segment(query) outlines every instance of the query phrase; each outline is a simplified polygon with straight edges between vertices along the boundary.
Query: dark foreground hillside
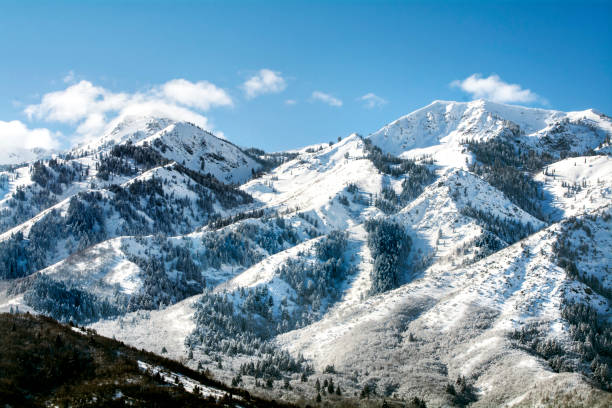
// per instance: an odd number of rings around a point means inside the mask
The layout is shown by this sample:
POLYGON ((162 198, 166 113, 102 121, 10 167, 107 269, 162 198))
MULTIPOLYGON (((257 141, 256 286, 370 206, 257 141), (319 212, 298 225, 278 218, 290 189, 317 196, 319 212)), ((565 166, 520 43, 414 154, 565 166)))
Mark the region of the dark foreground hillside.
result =
POLYGON ((189 369, 178 362, 127 346, 122 343, 96 334, 92 331, 83 331, 69 325, 63 325, 50 318, 25 314, 0 314, 0 348, 2 352, 0 360, 0 407, 29 407, 57 406, 64 407, 98 406, 111 407, 233 407, 238 404, 242 407, 282 407, 289 406, 252 397, 245 391, 230 388, 209 378, 206 374, 189 369), (173 376, 184 376, 201 384, 202 388, 210 387, 218 390, 218 397, 187 392, 182 385, 168 383, 159 375, 139 368, 138 361, 162 368, 173 376))

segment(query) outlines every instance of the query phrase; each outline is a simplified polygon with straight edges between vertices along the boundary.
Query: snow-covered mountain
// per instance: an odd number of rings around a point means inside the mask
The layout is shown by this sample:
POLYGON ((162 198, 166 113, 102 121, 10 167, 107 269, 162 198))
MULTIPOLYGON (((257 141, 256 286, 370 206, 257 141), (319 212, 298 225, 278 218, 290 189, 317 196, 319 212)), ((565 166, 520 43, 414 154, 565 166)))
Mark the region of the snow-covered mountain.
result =
POLYGON ((219 180, 228 183, 241 183, 249 179, 254 171, 258 170, 262 166, 230 142, 219 138, 193 124, 186 122, 177 122, 167 118, 139 117, 128 116, 119 121, 111 130, 98 139, 86 144, 81 145, 71 151, 74 156, 111 150, 113 146, 125 144, 132 144, 136 146, 147 146, 158 152, 165 159, 181 164, 190 169, 206 174, 210 173, 219 180))
POLYGON ((13 307, 88 324, 103 334, 158 353, 162 350, 196 368, 210 370, 217 378, 278 399, 315 403, 318 395, 331 404, 346 400, 356 404, 374 400, 426 402, 428 406, 576 406, 610 406, 612 355, 612 189, 610 147, 612 119, 592 110, 570 113, 496 104, 482 100, 466 103, 437 101, 397 120, 365 138, 354 134, 332 144, 319 144, 291 152, 271 154, 255 149, 244 150, 191 124, 152 118, 128 118, 99 139, 56 158, 6 172, 1 202, 0 269, 3 279, 0 309, 13 307))
POLYGON ((601 143, 612 131, 612 121, 609 117, 591 109, 577 112, 564 112, 499 104, 483 100, 468 102, 435 101, 431 104, 396 120, 368 137, 384 151, 401 157, 416 157, 431 155, 438 163, 455 167, 465 166, 465 160, 470 158, 468 152, 464 152, 461 145, 467 140, 481 142, 505 134, 513 143, 557 155, 561 153, 582 153, 592 149, 598 149, 601 143))
POLYGON ((8 249, 2 254, 4 262, 0 275, 14 277, 24 276, 59 261, 92 245, 118 236, 154 234, 185 234, 216 218, 227 216, 234 207, 248 205, 254 199, 236 187, 237 183, 245 181, 261 169, 264 162, 244 152, 234 145, 188 123, 171 123, 163 118, 158 121, 147 118, 121 124, 109 134, 102 136, 95 149, 76 149, 51 160, 40 160, 4 172, 3 195, 0 200, 0 240, 8 249), (145 130, 137 130, 134 123, 143 125, 145 130), (120 135, 117 129, 130 130, 120 135), (121 135, 116 141, 109 136, 121 135))

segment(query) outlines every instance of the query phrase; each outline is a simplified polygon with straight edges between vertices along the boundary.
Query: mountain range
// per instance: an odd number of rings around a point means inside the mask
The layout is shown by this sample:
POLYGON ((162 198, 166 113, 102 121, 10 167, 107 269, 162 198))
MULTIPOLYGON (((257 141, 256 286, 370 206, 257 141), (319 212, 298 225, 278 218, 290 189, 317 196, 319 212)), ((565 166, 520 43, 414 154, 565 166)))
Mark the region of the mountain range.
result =
POLYGON ((437 101, 390 123, 368 136, 355 134, 293 151, 270 153, 260 149, 240 147, 190 123, 155 117, 128 117, 97 140, 51 156, 26 157, 26 163, 8 162, 0 168, 0 311, 41 314, 86 327, 140 349, 181 361, 193 370, 208 370, 217 380, 248 390, 251 394, 302 405, 323 403, 371 406, 417 402, 433 406, 610 406, 612 402, 612 118, 593 110, 566 112, 506 105, 478 100, 470 102, 437 101))

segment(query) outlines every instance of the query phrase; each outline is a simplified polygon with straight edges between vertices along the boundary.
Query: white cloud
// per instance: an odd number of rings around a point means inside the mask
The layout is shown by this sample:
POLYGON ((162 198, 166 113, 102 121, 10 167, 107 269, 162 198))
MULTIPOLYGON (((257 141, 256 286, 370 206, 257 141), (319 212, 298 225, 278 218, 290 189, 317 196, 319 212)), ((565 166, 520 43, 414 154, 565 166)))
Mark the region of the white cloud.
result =
POLYGON ((17 149, 29 149, 36 148, 53 149, 59 146, 57 138, 60 135, 52 133, 49 129, 41 128, 30 129, 23 123, 17 120, 6 122, 0 120, 0 150, 5 152, 17 149))
POLYGON ((340 107, 343 105, 343 102, 339 99, 329 94, 319 91, 314 91, 311 96, 313 100, 315 100, 323 102, 331 106, 340 107))
POLYGON ((79 124, 76 130, 77 133, 81 135, 94 137, 104 131, 106 124, 106 117, 103 113, 93 112, 86 117, 86 119, 79 124))
POLYGON ((26 106, 25 112, 29 118, 34 118, 73 124, 88 117, 90 114, 101 113, 120 109, 128 103, 129 99, 129 95, 120 93, 116 94, 108 91, 104 88, 95 86, 89 81, 82 80, 76 84, 70 86, 64 90, 48 93, 43 96, 40 104, 26 106))
POLYGON ((471 94, 473 98, 477 99, 481 98, 500 103, 511 103, 515 102, 522 103, 533 102, 542 100, 539 96, 528 89, 523 89, 519 84, 510 84, 503 81, 499 76, 494 74, 484 79, 481 74, 474 74, 463 80, 456 80, 451 82, 450 86, 459 88, 465 92, 471 94))
POLYGON ((113 92, 84 80, 69 86, 63 90, 47 93, 41 99, 40 103, 27 106, 24 111, 29 118, 72 125, 76 127, 75 141, 85 141, 99 136, 120 118, 130 115, 149 115, 189 121, 209 130, 208 119, 200 113, 216 106, 232 106, 232 100, 226 91, 207 81, 191 82, 184 79, 174 79, 158 86, 153 86, 143 91, 133 93, 113 92))
POLYGON ((381 97, 378 96, 373 93, 367 93, 358 99, 364 102, 364 106, 369 109, 375 108, 376 107, 380 107, 387 103, 387 101, 381 97))
POLYGON ((252 77, 243 83, 242 87, 246 94, 246 97, 250 99, 262 94, 271 93, 278 93, 283 91, 286 87, 286 80, 282 77, 280 72, 276 72, 268 69, 261 69, 258 74, 252 77))
POLYGON ((292 99, 288 99, 283 102, 287 105, 293 105, 297 104, 297 101, 292 99))
POLYGON ((191 107, 200 109, 205 111, 215 106, 232 106, 232 101, 229 95, 222 89, 207 81, 201 81, 193 83, 184 79, 174 79, 163 84, 163 93, 171 100, 180 104, 191 107))

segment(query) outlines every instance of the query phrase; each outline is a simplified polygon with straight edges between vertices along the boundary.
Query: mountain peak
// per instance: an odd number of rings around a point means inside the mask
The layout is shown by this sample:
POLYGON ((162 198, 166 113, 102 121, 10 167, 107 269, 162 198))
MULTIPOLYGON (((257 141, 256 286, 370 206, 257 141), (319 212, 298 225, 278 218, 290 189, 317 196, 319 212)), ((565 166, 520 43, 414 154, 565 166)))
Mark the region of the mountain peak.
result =
POLYGON ((130 141, 134 143, 146 138, 162 130, 175 122, 175 121, 166 117, 159 117, 148 115, 130 115, 118 117, 108 125, 104 134, 98 138, 81 144, 74 148, 75 151, 98 151, 103 150, 116 144, 130 141))
POLYGON ((595 114, 593 110, 566 113, 561 111, 502 104, 481 99, 468 102, 462 102, 435 100, 430 104, 392 122, 372 134, 368 137, 385 152, 400 156, 415 157, 430 155, 440 164, 456 167, 461 167, 459 159, 464 160, 462 143, 466 140, 484 141, 502 135, 512 134, 521 138, 521 142, 537 147, 542 140, 559 139, 568 125, 577 126, 567 148, 574 151, 597 147, 601 142, 605 134, 612 131, 612 123, 607 117, 595 114))

